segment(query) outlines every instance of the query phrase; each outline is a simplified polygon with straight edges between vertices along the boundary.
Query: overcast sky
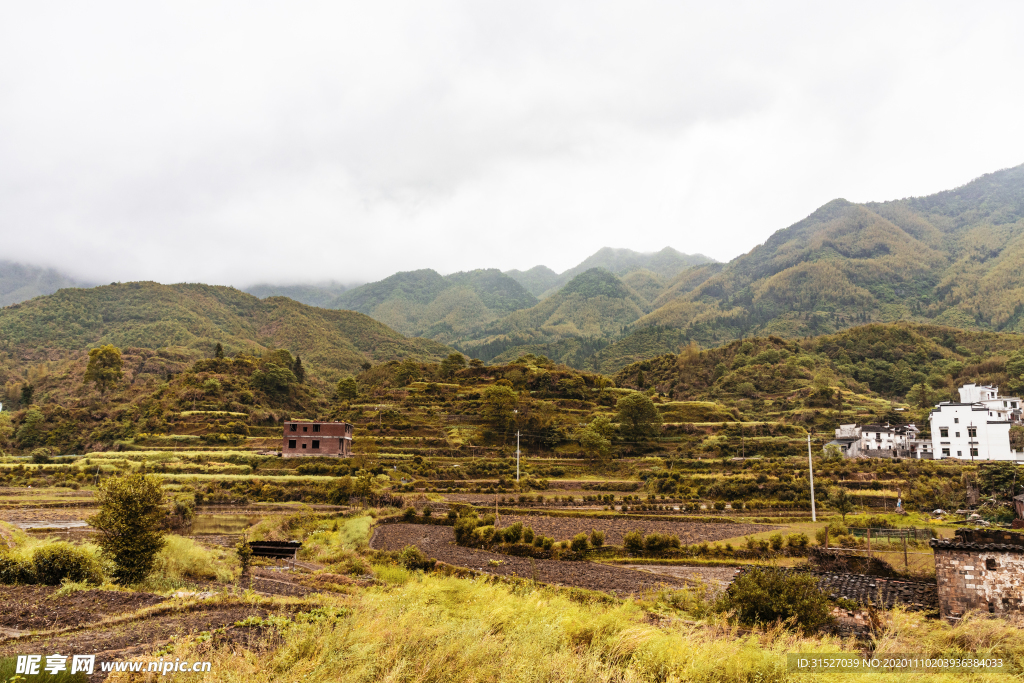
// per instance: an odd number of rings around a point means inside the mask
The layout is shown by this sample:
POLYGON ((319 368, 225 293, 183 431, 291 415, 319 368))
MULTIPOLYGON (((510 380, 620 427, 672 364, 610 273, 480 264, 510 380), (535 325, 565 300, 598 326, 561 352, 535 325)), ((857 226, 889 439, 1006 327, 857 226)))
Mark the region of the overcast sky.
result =
POLYGON ((0 13, 0 257, 56 267, 99 281, 144 279, 246 285, 259 281, 371 281, 401 270, 430 267, 444 273, 480 267, 567 269, 604 245, 650 252, 667 246, 728 261, 836 197, 865 202, 927 194, 955 187, 981 174, 1024 163, 1023 3, 765 2, 484 2, 220 3, 203 3, 3 2, 0 13))

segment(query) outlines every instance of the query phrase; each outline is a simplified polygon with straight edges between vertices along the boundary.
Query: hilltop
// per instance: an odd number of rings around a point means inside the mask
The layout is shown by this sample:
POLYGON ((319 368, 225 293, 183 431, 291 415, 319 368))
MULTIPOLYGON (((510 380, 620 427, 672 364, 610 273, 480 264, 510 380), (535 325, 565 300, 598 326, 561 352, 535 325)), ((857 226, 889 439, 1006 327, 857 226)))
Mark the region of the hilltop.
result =
POLYGON ((510 312, 535 305, 538 300, 513 279, 495 269, 476 270, 443 276, 430 269, 398 273, 380 281, 349 290, 330 303, 329 308, 354 310, 364 313, 407 335, 426 337, 445 342, 463 337, 469 332, 510 312))
POLYGON ((164 285, 151 282, 133 282, 86 289, 68 289, 0 310, 0 350, 19 360, 53 360, 82 354, 86 349, 104 344, 154 350, 171 348, 187 356, 206 357, 219 342, 227 352, 261 353, 272 349, 286 349, 301 356, 313 371, 328 380, 358 370, 364 364, 411 357, 427 359, 443 357, 450 349, 438 343, 422 339, 410 339, 361 313, 313 308, 281 296, 262 300, 233 288, 195 284, 164 285))
POLYGON ((506 272, 539 298, 543 299, 551 295, 578 275, 595 268, 600 268, 613 274, 622 276, 636 271, 645 270, 663 280, 670 280, 682 271, 693 266, 716 262, 712 259, 701 254, 687 255, 669 247, 653 253, 642 253, 627 249, 619 249, 604 247, 576 266, 558 274, 545 266, 537 266, 525 272, 514 270, 506 272))
POLYGON ((348 289, 345 285, 335 282, 330 283, 303 285, 290 285, 258 284, 242 289, 246 292, 262 299, 280 296, 287 297, 306 305, 327 308, 340 295, 348 289))

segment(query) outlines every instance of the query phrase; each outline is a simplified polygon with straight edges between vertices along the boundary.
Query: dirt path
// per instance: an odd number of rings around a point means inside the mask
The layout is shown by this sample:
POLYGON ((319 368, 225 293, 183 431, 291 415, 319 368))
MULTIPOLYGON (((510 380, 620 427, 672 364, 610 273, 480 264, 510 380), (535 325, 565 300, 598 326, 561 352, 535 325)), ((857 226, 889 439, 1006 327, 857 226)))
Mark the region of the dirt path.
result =
POLYGON ((530 578, 545 583, 583 588, 624 596, 667 587, 678 588, 688 585, 691 580, 670 576, 658 576, 625 568, 586 562, 569 562, 515 557, 457 546, 454 542, 454 533, 452 527, 408 524, 388 524, 376 528, 370 544, 372 548, 395 551, 414 544, 429 556, 450 564, 496 575, 530 578))

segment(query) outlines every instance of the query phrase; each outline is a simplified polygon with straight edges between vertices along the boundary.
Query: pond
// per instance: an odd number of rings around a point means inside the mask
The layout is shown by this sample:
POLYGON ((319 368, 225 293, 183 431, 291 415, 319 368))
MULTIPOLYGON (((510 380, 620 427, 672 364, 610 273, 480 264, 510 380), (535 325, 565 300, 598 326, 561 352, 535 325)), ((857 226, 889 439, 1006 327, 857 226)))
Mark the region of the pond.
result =
POLYGON ((198 514, 194 522, 191 531, 191 535, 210 535, 239 534, 249 527, 259 522, 266 515, 250 514, 198 514))

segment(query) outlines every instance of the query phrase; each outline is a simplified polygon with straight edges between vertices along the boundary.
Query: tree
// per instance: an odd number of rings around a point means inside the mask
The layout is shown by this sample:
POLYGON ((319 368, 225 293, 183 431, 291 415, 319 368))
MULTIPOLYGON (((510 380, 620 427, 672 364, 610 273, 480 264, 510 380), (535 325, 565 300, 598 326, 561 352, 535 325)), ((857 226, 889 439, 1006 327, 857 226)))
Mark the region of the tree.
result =
POLYGON ((510 428, 514 420, 516 406, 518 402, 518 395, 510 386, 496 385, 490 387, 484 392, 483 409, 484 415, 495 428, 501 430, 506 430, 510 428))
POLYGON ((250 383, 253 388, 264 392, 269 396, 277 396, 288 392, 291 384, 296 383, 296 377, 291 370, 273 363, 267 363, 262 370, 255 372, 250 379, 250 383))
POLYGON ((463 369, 466 365, 465 357, 459 353, 453 353, 448 355, 446 359, 440 363, 440 374, 442 378, 449 379, 453 377, 458 370, 463 369))
POLYGON ((617 406, 618 413, 617 419, 626 435, 631 438, 642 439, 648 438, 657 433, 657 426, 662 423, 662 418, 653 402, 648 396, 638 393, 631 393, 619 399, 617 406))
POLYGON ((350 376, 341 379, 337 384, 336 392, 339 398, 346 400, 352 400, 358 398, 358 385, 356 379, 350 376))
POLYGON ((843 460, 843 453, 841 448, 834 444, 826 444, 823 448, 821 454, 823 462, 839 462, 843 460))
POLYGON ((111 344, 90 350, 88 363, 84 378, 83 383, 94 382, 102 395, 122 378, 122 358, 120 350, 111 344))
POLYGON ((114 564, 113 578, 119 585, 129 585, 141 582, 150 573, 158 553, 164 545, 162 525, 164 511, 161 507, 163 497, 158 477, 131 474, 108 479, 100 484, 97 496, 100 511, 88 520, 89 524, 100 532, 98 543, 105 554, 114 564))
POLYGON ((927 408, 934 405, 936 401, 936 397, 935 392, 931 390, 927 383, 917 383, 911 388, 907 395, 907 401, 912 405, 919 408, 927 408))
POLYGON ((579 443, 584 452, 598 459, 603 459, 607 457, 610 451, 611 442, 605 438, 595 429, 590 425, 585 427, 578 429, 574 432, 574 437, 579 443))
POLYGON ((404 386, 419 379, 421 375, 421 371, 419 366, 413 359, 406 359, 400 364, 396 373, 395 378, 400 386, 404 386))
POLYGON ((292 371, 298 383, 304 383, 305 377, 305 371, 300 357, 296 355, 295 361, 292 368, 292 371))
POLYGON ((45 417, 39 409, 35 408, 30 408, 25 414, 21 424, 17 430, 15 437, 19 447, 23 449, 33 447, 43 443, 45 435, 42 429, 45 417))
POLYGON ((22 407, 29 407, 32 403, 34 392, 34 387, 30 384, 24 384, 21 388, 21 393, 20 402, 22 407))
POLYGON ((222 344, 218 342, 215 348, 214 357, 217 359, 224 359, 224 352, 222 344))
POLYGON ((828 501, 829 505, 842 515, 843 522, 845 525, 845 516, 855 510, 854 500, 847 489, 839 487, 831 488, 828 495, 828 501))

